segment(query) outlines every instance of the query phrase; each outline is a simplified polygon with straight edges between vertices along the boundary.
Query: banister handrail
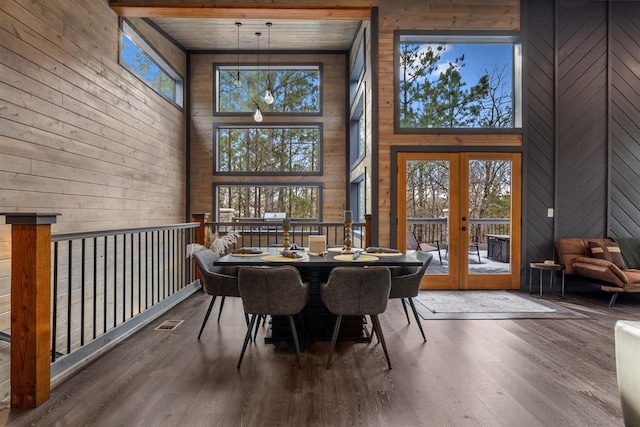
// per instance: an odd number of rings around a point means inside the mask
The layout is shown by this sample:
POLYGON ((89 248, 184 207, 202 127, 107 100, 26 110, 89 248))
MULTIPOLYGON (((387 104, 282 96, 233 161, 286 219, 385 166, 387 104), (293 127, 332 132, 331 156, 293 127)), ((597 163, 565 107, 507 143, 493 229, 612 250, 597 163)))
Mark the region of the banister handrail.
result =
POLYGON ((68 240, 74 240, 78 239, 108 236, 119 234, 133 234, 154 231, 178 229, 191 228, 197 228, 199 224, 196 222, 190 222, 188 223, 182 223, 160 226, 130 228, 82 232, 62 233, 52 233, 51 238, 52 242, 68 240))

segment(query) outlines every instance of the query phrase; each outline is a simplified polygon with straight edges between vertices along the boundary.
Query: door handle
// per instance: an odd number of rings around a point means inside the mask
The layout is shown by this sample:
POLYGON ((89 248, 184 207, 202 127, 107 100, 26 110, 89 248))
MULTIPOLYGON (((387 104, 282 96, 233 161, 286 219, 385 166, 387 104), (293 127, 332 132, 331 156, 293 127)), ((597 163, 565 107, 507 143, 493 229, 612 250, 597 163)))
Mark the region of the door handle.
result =
POLYGON ((463 231, 467 231, 467 227, 466 226, 462 226, 461 229, 463 231))

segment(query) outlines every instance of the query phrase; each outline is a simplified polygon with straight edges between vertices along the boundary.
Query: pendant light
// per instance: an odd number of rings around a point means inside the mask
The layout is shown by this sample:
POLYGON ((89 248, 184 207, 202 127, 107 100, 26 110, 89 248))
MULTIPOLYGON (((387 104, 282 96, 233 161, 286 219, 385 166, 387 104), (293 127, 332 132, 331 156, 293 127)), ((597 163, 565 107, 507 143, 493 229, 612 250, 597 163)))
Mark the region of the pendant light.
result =
POLYGON ((262 122, 263 118, 259 105, 256 102, 256 110, 253 116, 253 118, 255 122, 262 122))
MULTIPOLYGON (((259 41, 261 34, 262 36, 261 32, 256 32, 255 34, 257 38, 257 71, 258 77, 260 74, 260 56, 259 58, 260 50, 260 45, 259 41)), ((253 116, 255 122, 261 122, 263 119, 263 117, 259 106, 256 102, 256 110, 253 116)))
POLYGON ((240 78, 240 73, 239 69, 240 65, 239 66, 240 60, 240 35, 239 31, 242 24, 241 22, 235 22, 235 26, 237 27, 237 67, 236 78, 234 82, 234 85, 239 88, 242 86, 242 82, 240 78))
POLYGON ((267 55, 268 61, 267 72, 267 76, 268 86, 265 95, 264 100, 266 104, 270 105, 274 103, 274 98, 271 91, 270 68, 270 31, 272 24, 270 21, 265 24, 268 30, 268 44, 267 55))

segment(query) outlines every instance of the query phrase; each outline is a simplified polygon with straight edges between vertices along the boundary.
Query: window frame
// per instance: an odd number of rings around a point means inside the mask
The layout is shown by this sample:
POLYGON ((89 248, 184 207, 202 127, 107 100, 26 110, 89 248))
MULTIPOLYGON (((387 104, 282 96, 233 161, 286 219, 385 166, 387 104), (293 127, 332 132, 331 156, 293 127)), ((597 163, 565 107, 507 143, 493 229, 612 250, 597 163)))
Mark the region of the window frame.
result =
POLYGON ((256 102, 260 107, 263 116, 290 116, 301 117, 308 116, 315 117, 323 115, 323 63, 319 62, 305 62, 301 63, 293 62, 281 62, 271 63, 268 70, 266 64, 260 64, 253 62, 242 62, 240 63, 213 63, 213 94, 213 116, 230 116, 234 117, 243 116, 251 116, 255 113, 255 108, 249 111, 219 111, 219 93, 220 71, 234 71, 238 69, 252 70, 264 73, 266 81, 268 72, 273 74, 274 70, 283 69, 292 69, 296 70, 305 69, 318 69, 318 111, 306 112, 289 112, 269 111, 261 95, 256 102))
POLYGON ((523 134, 523 103, 524 79, 522 66, 523 56, 522 46, 523 42, 520 31, 447 31, 417 30, 394 30, 394 133, 399 134, 523 134), (420 127, 410 128, 400 126, 400 68, 399 47, 406 37, 423 38, 425 43, 439 44, 454 43, 464 44, 483 43, 487 44, 494 43, 511 43, 513 47, 513 55, 512 71, 513 75, 512 88, 514 115, 514 126, 507 128, 456 127, 448 128, 437 127, 429 128, 420 127))
POLYGON ((323 123, 314 122, 302 123, 274 123, 264 124, 260 123, 254 124, 232 123, 213 123, 213 170, 214 174, 222 176, 245 176, 249 175, 270 176, 321 176, 323 172, 323 123), (236 171, 232 172, 219 170, 219 129, 267 129, 269 128, 312 128, 318 130, 318 157, 317 161, 318 167, 318 171, 306 172, 295 171, 285 172, 274 171, 270 172, 248 171, 236 171))
POLYGON ((364 84, 361 90, 356 97, 356 101, 351 109, 348 133, 349 131, 349 163, 352 171, 366 156, 367 151, 366 124, 366 107, 364 84), (365 121, 364 126, 365 127, 363 139, 362 152, 360 152, 360 131, 359 126, 361 118, 365 121))
POLYGON ((317 202, 318 203, 317 218, 301 218, 305 220, 321 222, 320 220, 323 216, 323 183, 319 182, 311 182, 304 184, 288 183, 271 181, 267 181, 263 183, 242 183, 226 181, 227 182, 219 182, 213 183, 212 193, 213 207, 213 211, 215 214, 215 221, 219 221, 219 210, 220 208, 218 196, 218 187, 254 187, 252 188, 260 187, 302 187, 317 188, 318 197, 317 202))
POLYGON ((350 209, 355 213, 354 218, 354 222, 364 222, 365 216, 367 214, 366 209, 366 199, 367 191, 366 184, 365 173, 363 172, 350 181, 350 192, 349 197, 350 205, 350 209), (359 191, 361 188, 364 200, 360 200, 361 195, 359 191), (361 217, 358 215, 361 209, 362 213, 361 217))
POLYGON ((184 77, 173 67, 169 61, 165 59, 155 47, 142 35, 128 19, 124 18, 120 18, 119 23, 120 28, 118 42, 118 62, 122 67, 164 99, 173 105, 181 111, 184 111, 185 91, 184 77), (123 51, 123 38, 125 36, 165 74, 174 81, 175 87, 175 100, 170 99, 164 94, 153 86, 132 69, 126 65, 122 59, 123 51))

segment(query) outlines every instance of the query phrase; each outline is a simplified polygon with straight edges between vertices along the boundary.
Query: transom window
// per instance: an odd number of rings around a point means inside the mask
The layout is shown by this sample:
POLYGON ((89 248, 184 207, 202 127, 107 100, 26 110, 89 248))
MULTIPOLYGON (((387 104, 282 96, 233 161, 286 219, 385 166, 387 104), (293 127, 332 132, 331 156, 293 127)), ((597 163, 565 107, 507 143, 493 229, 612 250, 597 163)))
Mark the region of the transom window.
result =
POLYGON ((521 127, 521 47, 515 34, 494 33, 490 35, 474 33, 469 35, 396 32, 396 131, 438 128, 512 128, 521 127))
POLYGON ((233 64, 235 65, 218 65, 214 66, 215 74, 215 110, 216 114, 235 113, 253 113, 258 105, 264 114, 300 114, 321 115, 321 64, 271 64, 267 71, 266 66, 233 64), (273 104, 266 104, 263 99, 267 88, 271 90, 274 100, 273 104), (238 87, 235 83, 239 74, 242 84, 238 87))
POLYGON ((262 186, 226 184, 215 184, 214 189, 214 197, 219 207, 230 208, 234 209, 238 216, 245 218, 262 218, 266 212, 287 212, 289 217, 319 220, 322 203, 320 198, 322 193, 320 184, 300 185, 266 184, 262 186))
POLYGON ((322 168, 321 160, 322 156, 321 144, 322 136, 322 129, 320 124, 305 124, 301 125, 248 126, 238 125, 214 125, 214 170, 219 173, 227 173, 254 174, 258 173, 283 175, 292 174, 321 174, 322 168))
POLYGON ((183 78, 173 68, 134 28, 128 21, 123 19, 121 23, 121 34, 119 58, 120 64, 160 95, 178 107, 183 108, 183 78))

